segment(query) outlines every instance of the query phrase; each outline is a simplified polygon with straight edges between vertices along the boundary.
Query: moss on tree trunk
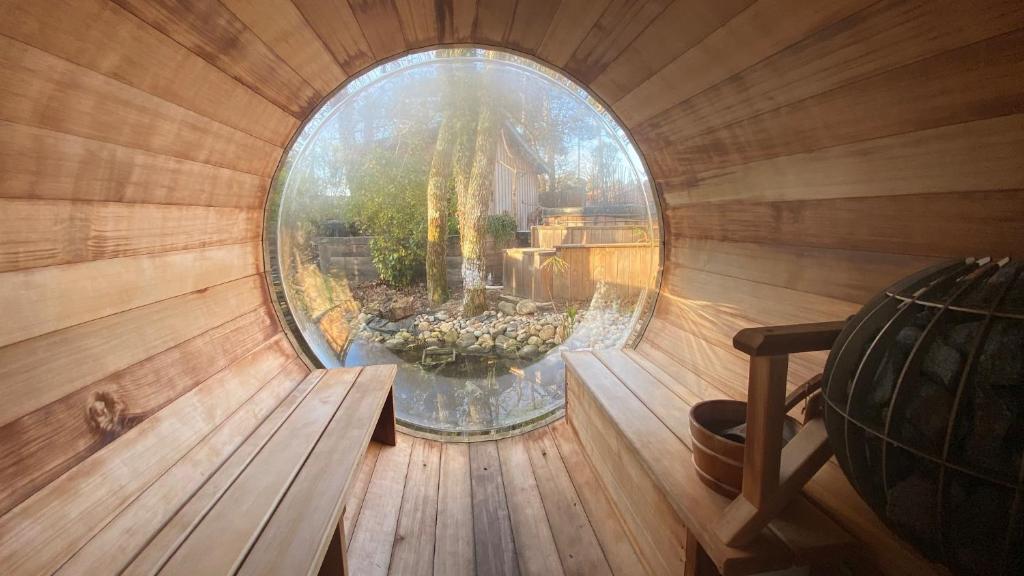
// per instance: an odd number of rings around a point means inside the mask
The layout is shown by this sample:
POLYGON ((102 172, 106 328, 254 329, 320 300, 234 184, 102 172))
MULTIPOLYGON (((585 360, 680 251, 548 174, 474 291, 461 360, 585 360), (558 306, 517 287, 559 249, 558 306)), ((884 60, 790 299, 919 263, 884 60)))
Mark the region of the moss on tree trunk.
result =
POLYGON ((472 167, 468 183, 460 192, 459 201, 461 250, 463 258, 462 271, 464 287, 463 314, 468 317, 478 315, 486 309, 486 262, 485 258, 486 218, 493 189, 494 163, 495 159, 497 123, 495 112, 482 101, 478 117, 472 167))
POLYGON ((442 122, 435 147, 428 181, 427 196, 427 228, 426 279, 428 295, 431 305, 436 306, 441 304, 449 298, 446 267, 449 194, 452 171, 452 152, 457 134, 457 127, 453 118, 449 117, 442 122))

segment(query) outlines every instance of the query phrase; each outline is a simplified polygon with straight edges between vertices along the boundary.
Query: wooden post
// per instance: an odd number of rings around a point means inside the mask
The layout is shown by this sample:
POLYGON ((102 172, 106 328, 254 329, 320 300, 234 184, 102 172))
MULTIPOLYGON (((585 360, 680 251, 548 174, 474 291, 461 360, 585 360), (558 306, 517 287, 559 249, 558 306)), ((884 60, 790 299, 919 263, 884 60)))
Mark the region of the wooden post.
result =
POLYGON ((394 405, 393 394, 393 390, 390 390, 379 417, 374 431, 372 436, 372 440, 388 445, 392 446, 396 445, 396 431, 394 405))
POLYGON ((755 506, 760 507, 778 488, 782 443, 783 422, 785 417, 786 382, 788 367, 788 355, 751 357, 750 363, 747 408, 747 439, 744 452, 742 496, 755 506))
POLYGON ((748 544, 777 516, 832 454, 822 418, 809 419, 797 435, 782 450, 782 434, 787 402, 786 391, 789 353, 829 349, 843 328, 844 322, 823 323, 772 327, 741 330, 734 338, 734 347, 750 355, 747 410, 747 428, 743 468, 743 483, 740 495, 729 504, 714 528, 716 535, 729 546, 738 547, 748 544))
POLYGON ((687 530, 685 554, 684 576, 721 576, 717 568, 691 530, 687 530))
POLYGON ((345 549, 343 520, 341 520, 335 530, 324 558, 318 572, 318 576, 345 576, 349 573, 347 563, 347 555, 345 549))

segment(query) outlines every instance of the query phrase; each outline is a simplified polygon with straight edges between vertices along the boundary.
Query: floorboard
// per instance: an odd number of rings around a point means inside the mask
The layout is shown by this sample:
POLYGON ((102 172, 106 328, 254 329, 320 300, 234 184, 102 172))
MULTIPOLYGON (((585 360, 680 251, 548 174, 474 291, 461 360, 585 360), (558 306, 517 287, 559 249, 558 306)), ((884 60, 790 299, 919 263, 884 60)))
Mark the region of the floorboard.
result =
POLYGON ((413 443, 399 521, 393 548, 389 572, 393 576, 430 576, 433 572, 433 555, 435 548, 435 532, 437 511, 441 445, 433 441, 416 438, 413 443))
POLYGON ((519 562, 520 573, 524 576, 555 576, 563 574, 562 566, 533 471, 523 437, 515 437, 498 442, 501 469, 519 562))
POLYGON ((477 573, 498 576, 518 576, 518 562, 498 450, 496 442, 479 442, 470 445, 471 480, 474 526, 474 538, 477 573))
POLYGON ((382 446, 356 524, 348 551, 349 573, 363 576, 387 576, 401 508, 413 442, 411 437, 403 436, 394 447, 382 446))
POLYGON ((468 576, 478 575, 638 575, 648 573, 636 554, 628 534, 582 450, 572 428, 563 421, 517 437, 469 444, 436 442, 399 434, 395 448, 371 443, 346 507, 345 523, 350 573, 364 575, 468 576))

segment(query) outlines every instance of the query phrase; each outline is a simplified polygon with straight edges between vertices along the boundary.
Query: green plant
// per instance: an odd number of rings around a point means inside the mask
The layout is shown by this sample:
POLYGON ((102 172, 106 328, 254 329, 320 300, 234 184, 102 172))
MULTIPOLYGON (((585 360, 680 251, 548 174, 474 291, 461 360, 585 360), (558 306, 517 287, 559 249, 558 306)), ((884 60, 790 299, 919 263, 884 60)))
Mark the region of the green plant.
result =
POLYGON ((554 275, 565 273, 569 270, 569 264, 563 259, 556 255, 552 255, 540 265, 539 269, 544 272, 547 279, 547 288, 549 300, 553 302, 553 285, 554 275))
POLYGON ((411 154, 396 154, 384 148, 371 151, 349 165, 348 178, 352 192, 348 202, 347 215, 356 223, 362 233, 372 236, 370 247, 372 259, 383 281, 392 286, 407 286, 423 277, 425 269, 426 237, 426 199, 427 163, 411 154))
POLYGON ((578 309, 575 304, 570 303, 567 307, 565 312, 566 322, 566 336, 570 335, 576 323, 578 313, 578 309))
POLYGON ((486 230, 489 237, 492 238, 498 248, 505 248, 511 246, 515 239, 518 227, 517 223, 514 217, 506 212, 501 214, 491 215, 487 216, 486 225, 486 230))
POLYGON ((634 242, 641 243, 647 243, 649 240, 648 233, 646 229, 640 226, 636 226, 633 228, 634 242))

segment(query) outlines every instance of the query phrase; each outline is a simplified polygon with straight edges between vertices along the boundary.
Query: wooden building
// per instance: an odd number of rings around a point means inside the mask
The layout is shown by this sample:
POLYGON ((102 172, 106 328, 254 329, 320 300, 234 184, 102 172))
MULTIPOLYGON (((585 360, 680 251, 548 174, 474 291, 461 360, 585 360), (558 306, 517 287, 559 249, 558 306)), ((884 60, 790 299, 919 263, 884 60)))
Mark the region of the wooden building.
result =
MULTIPOLYGON (((674 412, 642 412, 706 398, 745 397, 749 357, 732 347, 733 334, 744 328, 845 319, 888 283, 941 259, 974 255, 1024 257, 1024 7, 1020 0, 522 0, 408 1, 338 0, 9 0, 0 19, 0 479, 0 572, 7 574, 113 574, 150 559, 168 573, 188 569, 151 547, 174 541, 175 519, 212 488, 205 482, 249 461, 249 439, 270 432, 260 424, 293 394, 332 392, 340 425, 368 426, 359 416, 379 409, 377 396, 357 406, 336 397, 356 379, 311 373, 277 318, 264 273, 263 218, 270 180, 291 137, 323 98, 360 71, 405 52, 441 44, 472 43, 516 50, 565 71, 607 104, 635 140, 655 180, 663 217, 664 261, 658 303, 637 347, 577 368, 590 375, 627 374, 670 403, 658 403, 629 388, 608 388, 616 403, 570 388, 569 421, 527 436, 466 446, 399 436, 396 446, 373 442, 342 484, 346 500, 308 501, 345 528, 309 536, 241 506, 212 509, 239 533, 209 532, 216 554, 189 553, 183 560, 226 561, 227 571, 262 572, 292 558, 284 548, 251 548, 254 535, 292 534, 295 546, 314 538, 314 560, 347 556, 351 574, 615 574, 707 572, 696 546, 708 528, 672 495, 697 485, 672 471, 690 462, 674 412), (653 465, 639 447, 666 448, 653 465), (624 506, 633 494, 645 496, 643 509, 624 506), (615 467, 596 457, 609 452, 622 455, 615 467)), ((804 487, 808 515, 824 514, 856 541, 856 574, 933 575, 945 573, 882 524, 831 462, 804 487)), ((791 386, 821 371, 825 353, 813 352, 790 359, 791 386)), ((276 478, 309 479, 287 446, 265 444, 281 457, 276 478)), ((785 547, 770 533, 760 551, 767 557, 785 547)), ((286 499, 277 510, 294 512, 305 503, 286 499)), ((380 371, 366 374, 368 383, 388 377, 380 371)))
POLYGON ((531 225, 537 224, 539 219, 539 195, 551 173, 550 169, 523 138, 514 126, 505 121, 500 132, 495 160, 494 191, 489 210, 490 214, 509 214, 515 218, 519 231, 528 232, 531 225))

